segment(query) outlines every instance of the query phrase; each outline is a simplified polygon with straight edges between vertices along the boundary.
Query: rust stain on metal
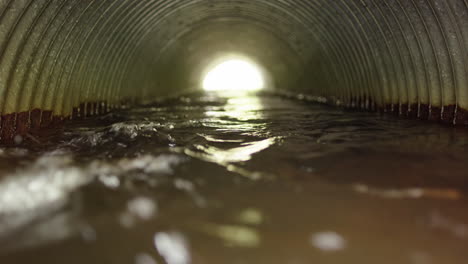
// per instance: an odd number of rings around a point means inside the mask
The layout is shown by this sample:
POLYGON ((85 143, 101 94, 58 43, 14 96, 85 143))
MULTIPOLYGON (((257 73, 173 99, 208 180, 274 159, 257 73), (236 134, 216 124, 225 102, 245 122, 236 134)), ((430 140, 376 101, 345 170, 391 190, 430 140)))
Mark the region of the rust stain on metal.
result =
POLYGON ((408 118, 412 119, 416 119, 418 117, 419 109, 419 105, 417 104, 411 104, 409 105, 408 114, 408 118))
POLYGON ((35 109, 31 111, 10 114, 4 115, 0 117, 0 143, 7 144, 13 144, 15 136, 20 135, 26 138, 32 135, 41 134, 43 130, 56 130, 62 127, 65 121, 72 120, 79 120, 87 117, 104 114, 108 112, 107 103, 103 102, 95 102, 91 103, 83 103, 78 107, 73 108, 72 116, 64 116, 54 115, 52 111, 46 111, 39 109, 35 109))
POLYGON ((456 111, 456 115, 455 122, 457 125, 468 125, 468 110, 458 107, 456 111))
POLYGON ((441 117, 441 121, 446 124, 453 124, 455 117, 455 112, 456 106, 454 105, 449 105, 444 107, 443 106, 443 111, 441 117))

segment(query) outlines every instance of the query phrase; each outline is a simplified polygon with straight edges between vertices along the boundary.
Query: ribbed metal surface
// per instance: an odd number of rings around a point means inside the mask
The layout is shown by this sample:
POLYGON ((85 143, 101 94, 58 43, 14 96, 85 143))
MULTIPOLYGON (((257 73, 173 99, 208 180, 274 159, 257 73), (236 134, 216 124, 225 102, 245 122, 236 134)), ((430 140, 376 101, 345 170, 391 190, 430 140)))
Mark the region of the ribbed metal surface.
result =
MULTIPOLYGON (((209 26, 241 22, 261 32, 256 41, 254 33, 248 45, 257 47, 238 47, 257 54, 263 64, 277 80, 277 88, 312 95, 316 99, 350 107, 392 112, 400 115, 460 124, 468 124, 468 5, 466 0, 310 0, 306 1, 286 0, 70 0, 0 0, 0 80, 1 138, 5 140, 66 118, 76 118, 108 111, 124 100, 148 99, 177 92, 178 86, 171 87, 166 67, 174 67, 174 75, 185 73, 199 66, 183 49, 208 56, 210 45, 202 45, 203 34, 190 34, 209 26), (264 34, 278 40, 267 42, 264 34), (290 58, 282 66, 279 58, 290 58)), ((180 76, 180 83, 190 85, 189 81, 180 76)))

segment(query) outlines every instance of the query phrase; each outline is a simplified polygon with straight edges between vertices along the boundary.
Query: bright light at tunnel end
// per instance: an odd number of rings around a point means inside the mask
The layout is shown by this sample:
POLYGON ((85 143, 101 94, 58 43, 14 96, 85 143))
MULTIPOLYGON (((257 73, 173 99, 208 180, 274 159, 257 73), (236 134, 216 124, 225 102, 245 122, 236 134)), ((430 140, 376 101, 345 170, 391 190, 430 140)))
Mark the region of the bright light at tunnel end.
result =
POLYGON ((257 91, 265 88, 265 81, 261 70, 254 64, 246 60, 238 59, 230 59, 218 64, 206 74, 203 80, 203 89, 207 91, 257 91))

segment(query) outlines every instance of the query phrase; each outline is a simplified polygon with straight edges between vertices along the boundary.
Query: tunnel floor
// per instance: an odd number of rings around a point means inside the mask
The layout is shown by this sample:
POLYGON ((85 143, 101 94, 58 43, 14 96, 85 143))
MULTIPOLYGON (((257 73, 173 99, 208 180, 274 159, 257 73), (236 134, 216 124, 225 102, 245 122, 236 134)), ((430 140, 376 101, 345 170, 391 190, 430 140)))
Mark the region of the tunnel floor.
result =
POLYGON ((403 263, 422 264, 445 263, 466 263, 468 236, 468 179, 466 170, 468 135, 465 130, 369 113, 353 112, 267 94, 237 94, 200 93, 115 112, 108 115, 66 125, 62 133, 0 150, 0 263, 128 263, 143 264, 164 263, 173 264, 196 263, 403 263))

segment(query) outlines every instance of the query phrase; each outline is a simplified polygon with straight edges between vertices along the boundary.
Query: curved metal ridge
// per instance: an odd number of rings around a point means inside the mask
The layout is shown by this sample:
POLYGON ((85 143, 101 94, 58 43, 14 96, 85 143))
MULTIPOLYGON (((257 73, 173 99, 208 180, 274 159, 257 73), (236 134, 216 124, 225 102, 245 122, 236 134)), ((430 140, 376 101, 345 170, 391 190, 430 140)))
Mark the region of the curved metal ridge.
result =
MULTIPOLYGON (((207 31, 201 28, 213 27, 224 28, 226 24, 243 23, 242 30, 260 32, 242 35, 252 37, 246 43, 258 45, 254 47, 242 47, 242 42, 235 42, 239 51, 250 50, 279 82, 276 88, 290 93, 304 94, 320 102, 329 102, 341 106, 394 113, 400 116, 468 125, 468 5, 466 0, 309 0, 305 1, 285 0, 148 0, 133 1, 113 0, 0 0, 0 141, 9 141, 15 136, 56 124, 65 119, 74 119, 108 112, 124 101, 135 101, 176 93, 177 85, 172 86, 171 80, 178 79, 179 84, 191 85, 189 78, 182 76, 175 78, 168 76, 166 67, 173 67, 172 75, 194 71, 201 66, 193 59, 209 55, 213 47, 222 47, 227 40, 206 38, 207 31), (190 48, 200 56, 186 56, 190 48), (283 57, 296 60, 277 64, 283 57), (300 65, 299 73, 294 65, 300 65), (265 41, 270 38, 278 41, 265 41)), ((231 32, 240 36, 243 32, 231 32)))

